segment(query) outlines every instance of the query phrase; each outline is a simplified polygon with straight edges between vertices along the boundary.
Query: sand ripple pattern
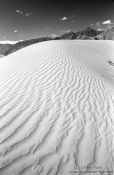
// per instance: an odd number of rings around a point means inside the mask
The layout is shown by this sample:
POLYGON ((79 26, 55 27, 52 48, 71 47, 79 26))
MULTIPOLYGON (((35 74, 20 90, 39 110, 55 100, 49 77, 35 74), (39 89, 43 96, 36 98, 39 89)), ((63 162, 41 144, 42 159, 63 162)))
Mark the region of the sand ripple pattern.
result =
MULTIPOLYGON (((114 92, 112 84, 106 80, 108 78, 103 78, 101 74, 91 70, 85 63, 83 60, 80 60, 81 54, 86 57, 86 55, 89 51, 88 47, 94 43, 87 44, 82 42, 72 41, 51 41, 30 46, 1 59, 0 62, 0 175, 69 175, 75 174, 82 175, 86 173, 88 175, 103 175, 105 174, 110 175, 114 174, 114 92), (85 55, 83 52, 85 49, 85 55)), ((90 48, 90 56, 92 52, 95 60, 96 58, 94 48, 90 48)))

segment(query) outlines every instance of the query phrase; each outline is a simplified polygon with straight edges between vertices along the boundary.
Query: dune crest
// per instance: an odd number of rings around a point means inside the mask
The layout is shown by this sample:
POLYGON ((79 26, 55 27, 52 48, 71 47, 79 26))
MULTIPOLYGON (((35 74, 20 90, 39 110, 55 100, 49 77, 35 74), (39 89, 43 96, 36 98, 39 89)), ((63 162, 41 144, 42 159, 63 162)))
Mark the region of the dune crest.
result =
POLYGON ((22 175, 61 175, 84 174, 91 175, 95 174, 100 175, 105 174, 109 175, 114 173, 114 67, 108 64, 107 60, 114 62, 114 43, 111 41, 50 41, 33 45, 18 51, 6 57, 0 58, 0 175, 22 175))

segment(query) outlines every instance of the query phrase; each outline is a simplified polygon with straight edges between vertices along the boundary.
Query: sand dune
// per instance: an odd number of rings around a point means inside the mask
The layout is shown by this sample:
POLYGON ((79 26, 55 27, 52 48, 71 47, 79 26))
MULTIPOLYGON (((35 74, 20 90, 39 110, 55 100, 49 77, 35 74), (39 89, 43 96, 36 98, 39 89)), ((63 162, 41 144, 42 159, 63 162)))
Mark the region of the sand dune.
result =
POLYGON ((50 41, 40 43, 27 47, 8 56, 0 59, 0 175, 56 175, 72 175, 77 174, 81 175, 85 174, 90 175, 103 175, 105 174, 110 175, 114 174, 114 67, 107 61, 111 60, 114 63, 114 42, 110 41, 50 41))

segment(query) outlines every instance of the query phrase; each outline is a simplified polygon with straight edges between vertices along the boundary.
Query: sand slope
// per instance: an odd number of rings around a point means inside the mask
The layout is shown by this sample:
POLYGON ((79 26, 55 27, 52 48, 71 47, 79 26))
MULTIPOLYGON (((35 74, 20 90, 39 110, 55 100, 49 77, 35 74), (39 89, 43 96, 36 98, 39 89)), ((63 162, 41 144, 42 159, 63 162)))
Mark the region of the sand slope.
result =
POLYGON ((90 175, 97 174, 114 174, 114 90, 114 66, 110 65, 107 61, 108 60, 114 61, 114 42, 110 41, 50 41, 33 45, 18 51, 6 57, 0 58, 0 175, 56 175, 85 174, 90 175))

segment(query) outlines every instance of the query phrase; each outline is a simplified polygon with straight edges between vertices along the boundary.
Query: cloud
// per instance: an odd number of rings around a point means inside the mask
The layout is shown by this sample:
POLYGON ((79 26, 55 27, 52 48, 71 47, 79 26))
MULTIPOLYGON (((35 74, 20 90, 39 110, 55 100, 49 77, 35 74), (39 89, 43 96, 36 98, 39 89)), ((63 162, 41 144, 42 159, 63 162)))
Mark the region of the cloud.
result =
POLYGON ((111 25, 112 24, 111 20, 107 20, 101 23, 104 25, 111 25))
POLYGON ((27 17, 31 16, 33 14, 30 12, 25 12, 21 10, 17 9, 16 8, 16 13, 20 15, 25 15, 27 17))
POLYGON ((16 9, 16 13, 20 14, 21 16, 23 13, 23 11, 16 9))
POLYGON ((28 17, 32 15, 32 13, 31 12, 27 12, 25 13, 26 17, 28 17))
POLYGON ((98 27, 97 31, 103 31, 103 29, 99 28, 98 27))
POLYGON ((69 20, 69 22, 74 23, 75 23, 75 20, 77 20, 76 17, 76 15, 72 14, 74 15, 68 16, 70 17, 65 16, 60 19, 60 21, 65 21, 69 20))
POLYGON ((55 38, 59 36, 55 34, 54 34, 50 35, 53 37, 51 38, 55 38))
POLYGON ((17 33, 18 31, 19 30, 14 30, 14 33, 17 33))
POLYGON ((59 20, 64 21, 65 21, 69 19, 69 18, 65 16, 66 17, 63 17, 59 20))
POLYGON ((16 9, 16 13, 21 13, 19 12, 21 11, 16 9))
POLYGON ((73 30, 69 29, 68 30, 64 30, 64 33, 69 33, 73 30))
POLYGON ((21 41, 22 41, 24 40, 13 41, 7 40, 3 40, 5 41, 0 41, 1 44, 15 44, 21 41))

